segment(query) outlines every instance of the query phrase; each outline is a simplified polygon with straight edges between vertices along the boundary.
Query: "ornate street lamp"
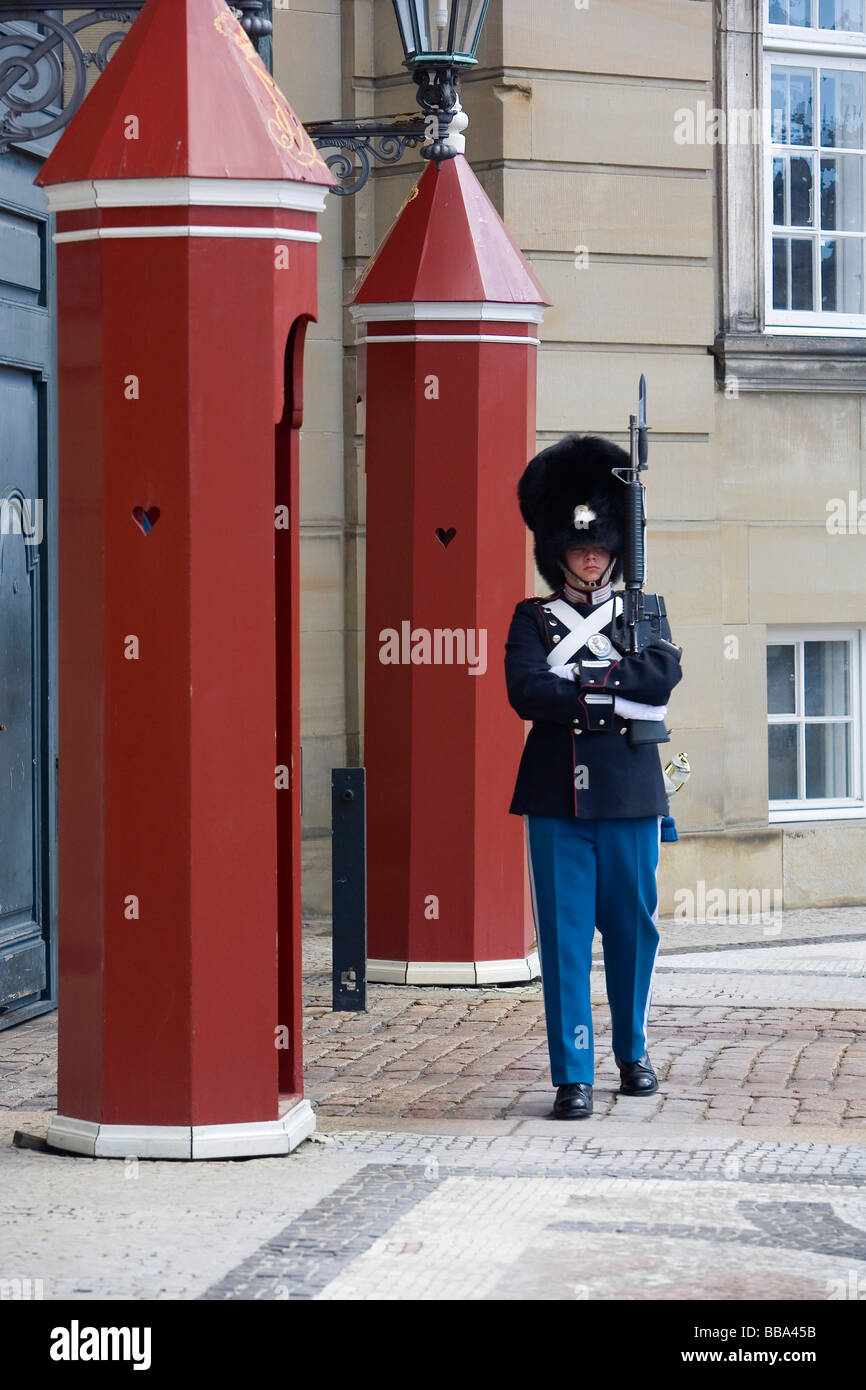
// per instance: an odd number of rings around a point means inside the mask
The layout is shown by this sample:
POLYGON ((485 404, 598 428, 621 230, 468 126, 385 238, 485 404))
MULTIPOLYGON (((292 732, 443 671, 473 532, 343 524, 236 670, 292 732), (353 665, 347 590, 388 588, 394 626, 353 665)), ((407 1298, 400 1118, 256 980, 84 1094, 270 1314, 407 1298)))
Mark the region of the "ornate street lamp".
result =
POLYGON ((423 115, 341 122, 322 121, 306 124, 312 139, 319 148, 336 147, 358 156, 362 168, 356 172, 348 153, 331 156, 326 161, 342 184, 334 191, 343 195, 356 192, 365 185, 370 173, 370 156, 389 164, 398 162, 407 148, 429 140, 421 150, 422 157, 441 161, 463 151, 465 142, 461 132, 468 123, 456 92, 460 71, 477 63, 476 52, 490 0, 393 0, 406 66, 417 86, 417 100, 423 115))
POLYGON ((404 53, 404 64, 411 72, 418 89, 417 100, 422 110, 437 119, 437 133, 431 144, 420 151, 423 157, 439 161, 454 156, 462 147, 458 140, 448 141, 449 129, 460 106, 456 90, 460 69, 477 64, 476 54, 489 0, 393 0, 404 53))

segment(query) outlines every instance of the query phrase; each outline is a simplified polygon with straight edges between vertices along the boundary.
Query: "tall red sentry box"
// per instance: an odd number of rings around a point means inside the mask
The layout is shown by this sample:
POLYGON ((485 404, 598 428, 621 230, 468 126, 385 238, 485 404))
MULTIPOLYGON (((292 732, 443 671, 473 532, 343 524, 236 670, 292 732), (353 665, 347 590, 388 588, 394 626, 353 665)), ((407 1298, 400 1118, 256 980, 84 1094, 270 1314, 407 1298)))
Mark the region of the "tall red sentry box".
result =
POLYGON ((59 1099, 49 1144, 93 1156, 200 1158, 289 1152, 315 1127, 301 1084, 297 455, 304 330, 316 311, 316 219, 333 178, 224 0, 150 0, 39 175, 57 219, 59 303, 59 1099))
POLYGON ((538 974, 522 821, 507 813, 526 730, 507 703, 503 667, 504 643, 515 604, 530 592, 533 571, 516 496, 516 484, 535 448, 537 327, 548 299, 462 154, 427 168, 347 301, 356 322, 366 415, 367 533, 364 761, 367 771, 368 979, 394 983, 479 984, 528 980, 538 974))

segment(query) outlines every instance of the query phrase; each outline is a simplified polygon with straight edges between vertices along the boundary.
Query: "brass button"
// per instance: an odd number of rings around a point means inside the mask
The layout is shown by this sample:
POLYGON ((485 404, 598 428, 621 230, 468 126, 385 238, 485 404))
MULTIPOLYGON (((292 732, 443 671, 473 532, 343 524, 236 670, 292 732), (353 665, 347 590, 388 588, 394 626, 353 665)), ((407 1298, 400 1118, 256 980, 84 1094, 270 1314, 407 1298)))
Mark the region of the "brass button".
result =
POLYGON ((620 734, 624 734, 627 732, 626 728, 623 728, 619 730, 620 734))
POLYGON ((582 731, 580 728, 576 728, 572 731, 577 735, 582 733, 582 731))
POLYGON ((603 719, 600 719, 599 723, 601 727, 602 726, 606 724, 604 723, 607 722, 603 719))
POLYGON ((614 680, 613 684, 617 686, 621 683, 620 682, 619 680, 614 680))
POLYGON ((554 642, 558 642, 561 640, 559 635, 558 634, 554 634, 553 639, 554 642))

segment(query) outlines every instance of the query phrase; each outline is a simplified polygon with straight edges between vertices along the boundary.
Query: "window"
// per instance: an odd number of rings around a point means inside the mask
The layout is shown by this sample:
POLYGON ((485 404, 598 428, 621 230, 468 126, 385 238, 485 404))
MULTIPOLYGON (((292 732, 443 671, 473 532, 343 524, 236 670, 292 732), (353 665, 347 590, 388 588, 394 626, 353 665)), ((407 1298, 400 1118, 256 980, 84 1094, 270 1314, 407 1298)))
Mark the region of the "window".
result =
POLYGON ((769 792, 770 821, 866 814, 863 795, 861 669, 863 641, 855 629, 822 629, 790 631, 769 630, 766 659, 767 683, 769 792))
POLYGON ((866 28, 866 0, 766 0, 764 95, 769 146, 765 159, 765 324, 770 332, 866 335, 866 28))

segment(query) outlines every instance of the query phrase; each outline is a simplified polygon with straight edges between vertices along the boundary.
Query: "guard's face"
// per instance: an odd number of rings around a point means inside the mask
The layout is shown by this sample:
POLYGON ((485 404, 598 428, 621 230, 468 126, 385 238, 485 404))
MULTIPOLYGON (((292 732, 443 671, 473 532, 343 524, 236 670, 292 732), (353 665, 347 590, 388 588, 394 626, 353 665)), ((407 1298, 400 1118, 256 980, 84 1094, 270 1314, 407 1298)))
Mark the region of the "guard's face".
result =
POLYGON ((597 546, 574 547, 565 553, 565 563, 572 572, 579 577, 589 582, 597 581, 610 563, 611 555, 609 551, 603 547, 597 546))

